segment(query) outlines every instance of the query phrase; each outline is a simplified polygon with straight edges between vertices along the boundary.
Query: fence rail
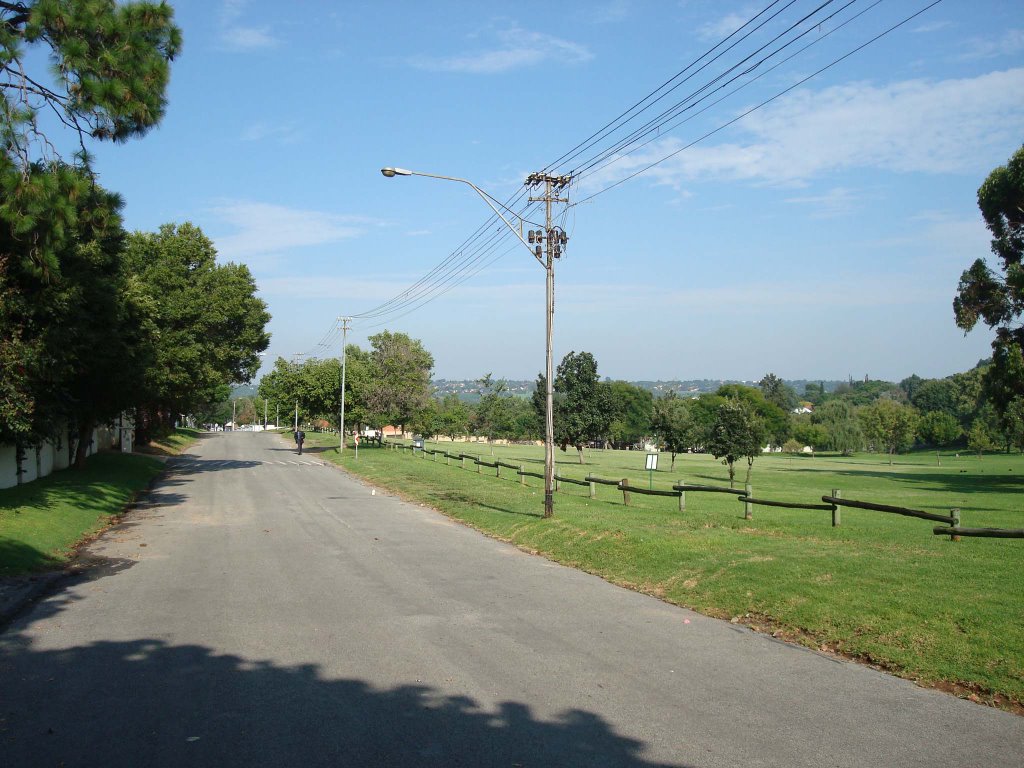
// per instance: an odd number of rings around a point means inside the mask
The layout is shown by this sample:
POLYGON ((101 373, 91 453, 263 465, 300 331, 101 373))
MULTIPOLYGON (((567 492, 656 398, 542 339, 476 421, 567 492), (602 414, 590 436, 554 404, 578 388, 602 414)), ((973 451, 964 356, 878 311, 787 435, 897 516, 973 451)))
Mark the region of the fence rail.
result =
POLYGON ((962 528, 958 526, 946 527, 941 527, 937 526, 933 528, 933 534, 941 535, 978 537, 1001 538, 1020 538, 1024 539, 1024 529, 973 528, 962 528))
POLYGON ((710 492, 727 493, 742 496, 746 494, 746 490, 736 489, 717 486, 704 485, 682 484, 676 484, 672 486, 673 490, 685 492, 691 491, 696 492, 710 492))
POLYGON ((810 510, 833 511, 834 506, 830 504, 820 504, 787 502, 759 499, 744 496, 739 496, 737 500, 755 505, 762 506, 810 510))
MULTIPOLYGON (((588 474, 583 480, 562 476, 555 473, 555 491, 561 483, 590 487, 590 497, 595 498, 596 485, 612 486, 623 494, 623 505, 629 506, 631 494, 660 497, 676 497, 679 501, 679 511, 685 512, 685 492, 733 494, 744 506, 746 519, 752 519, 752 507, 757 506, 816 511, 832 511, 832 526, 840 525, 840 509, 844 507, 882 512, 937 522, 945 524, 933 528, 933 535, 950 536, 952 541, 958 541, 961 536, 1012 539, 1024 539, 1024 529, 978 528, 965 528, 960 526, 960 508, 951 508, 949 516, 911 508, 843 498, 838 489, 833 489, 832 494, 820 496, 823 503, 813 503, 782 501, 754 497, 752 486, 746 485, 744 489, 680 482, 671 486, 671 490, 648 488, 630 485, 629 479, 607 479, 588 474)), ((527 470, 524 466, 498 460, 486 461, 482 456, 464 453, 452 454, 445 450, 422 448, 422 454, 441 455, 448 459, 462 460, 464 469, 466 460, 472 461, 478 467, 494 468, 498 478, 502 467, 514 470, 524 485, 527 477, 544 479, 544 473, 527 470)), ((415 452, 414 446, 395 443, 394 448, 415 452)))
POLYGON ((589 475, 584 478, 589 483, 593 483, 605 485, 618 486, 621 482, 621 480, 613 480, 605 479, 594 476, 589 475))
POLYGON ((833 496, 821 496, 822 501, 839 506, 849 507, 889 513, 946 523, 950 525, 955 526, 959 524, 958 509, 956 515, 941 515, 924 511, 888 505, 845 499, 833 496))

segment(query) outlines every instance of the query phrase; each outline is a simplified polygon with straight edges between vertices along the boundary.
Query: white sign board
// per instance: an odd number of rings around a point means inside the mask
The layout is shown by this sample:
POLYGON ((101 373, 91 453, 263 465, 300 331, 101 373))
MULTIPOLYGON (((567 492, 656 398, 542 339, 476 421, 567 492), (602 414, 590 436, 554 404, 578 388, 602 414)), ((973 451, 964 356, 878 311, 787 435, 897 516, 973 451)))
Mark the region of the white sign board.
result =
POLYGON ((658 458, 658 454, 654 453, 646 455, 646 470, 651 471, 657 470, 658 458))

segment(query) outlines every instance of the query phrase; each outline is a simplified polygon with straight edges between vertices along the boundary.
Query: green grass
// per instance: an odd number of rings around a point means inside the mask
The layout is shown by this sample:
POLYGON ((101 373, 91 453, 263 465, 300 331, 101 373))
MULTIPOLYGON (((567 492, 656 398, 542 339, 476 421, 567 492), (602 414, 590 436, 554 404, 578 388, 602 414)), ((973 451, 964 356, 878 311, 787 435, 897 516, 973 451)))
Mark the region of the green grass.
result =
POLYGON ((143 456, 104 452, 90 457, 84 470, 63 470, 22 486, 0 490, 0 576, 9 576, 59 567, 66 563, 81 540, 101 529, 120 513, 139 490, 143 489, 162 468, 158 460, 143 456))
MULTIPOLYGON (((1005 706, 1024 703, 1024 541, 970 538, 955 543, 931 533, 936 523, 889 514, 843 508, 841 527, 832 528, 830 512, 755 507, 753 520, 743 520, 743 505, 730 495, 687 493, 687 511, 679 513, 677 499, 634 495, 628 508, 616 488, 600 486, 593 501, 586 488, 567 485, 555 496, 555 518, 542 519, 543 482, 530 477, 524 487, 509 469, 497 480, 492 469, 461 469, 459 463, 362 446, 357 461, 349 448, 341 464, 379 485, 424 502, 491 535, 610 580, 712 616, 734 619, 787 638, 863 660, 924 683, 975 693, 1005 706)), ((754 497, 815 503, 836 488, 846 497, 948 514, 951 507, 960 507, 963 527, 1024 527, 1024 457, 943 453, 938 467, 934 452, 897 456, 893 467, 880 455, 758 457, 752 477, 754 497)), ((580 478, 590 473, 610 479, 628 477, 633 486, 648 487, 643 452, 588 451, 582 467, 573 453, 558 453, 558 474, 580 478)), ((707 455, 680 455, 673 472, 664 453, 653 486, 666 489, 675 482, 727 484, 726 468, 707 455)), ((543 451, 539 446, 497 446, 494 456, 542 472, 543 451)), ((491 455, 488 445, 456 443, 452 451, 491 455)), ((337 437, 310 434, 308 446, 333 446, 337 437)), ((337 461, 336 450, 326 449, 324 457, 337 461)))

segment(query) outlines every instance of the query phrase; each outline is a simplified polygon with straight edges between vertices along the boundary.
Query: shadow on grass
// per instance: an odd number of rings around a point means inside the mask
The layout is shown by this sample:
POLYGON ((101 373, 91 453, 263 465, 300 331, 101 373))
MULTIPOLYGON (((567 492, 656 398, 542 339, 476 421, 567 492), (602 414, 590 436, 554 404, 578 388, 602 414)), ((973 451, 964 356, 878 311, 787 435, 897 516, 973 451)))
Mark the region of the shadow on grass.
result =
POLYGON ((452 491, 443 491, 435 494, 435 498, 445 501, 460 503, 472 508, 481 508, 505 514, 517 515, 536 518, 543 518, 543 514, 539 512, 529 512, 514 510, 489 504, 483 503, 476 499, 464 494, 452 491))
MULTIPOLYGON (((994 473, 982 476, 962 473, 959 469, 926 473, 861 469, 845 469, 831 468, 826 471, 832 476, 859 477, 888 480, 894 482, 918 485, 923 490, 957 493, 997 493, 1001 494, 1024 491, 1024 475, 1017 473, 994 473)), ((775 470, 787 473, 821 473, 813 468, 787 468, 775 470)))
POLYGON ((50 554, 23 542, 0 537, 0 577, 4 577, 18 574, 38 572, 63 567, 63 562, 50 554))
POLYGON ((669 768, 642 758, 644 742, 620 735, 597 713, 573 708, 541 721, 524 702, 504 701, 488 708, 471 697, 443 691, 417 680, 382 688, 362 679, 329 677, 315 664, 281 665, 271 661, 224 654, 199 644, 175 645, 154 637, 120 642, 104 641, 58 650, 36 650, 26 636, 10 634, 0 639, 0 682, 5 700, 0 756, 6 765, 76 765, 133 766, 146 764, 226 767, 260 765, 432 767, 437 766, 617 766, 625 768, 669 768))

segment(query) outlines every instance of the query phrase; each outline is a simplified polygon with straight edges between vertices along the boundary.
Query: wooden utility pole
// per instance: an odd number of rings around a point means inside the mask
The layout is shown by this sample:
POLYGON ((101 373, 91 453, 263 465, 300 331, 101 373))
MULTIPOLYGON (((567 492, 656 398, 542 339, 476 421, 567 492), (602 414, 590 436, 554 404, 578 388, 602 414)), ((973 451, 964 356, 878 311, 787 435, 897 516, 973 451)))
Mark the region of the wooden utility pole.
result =
POLYGON ((568 239, 566 233, 560 228, 552 225, 552 203, 568 203, 568 198, 559 197, 559 193, 571 183, 571 176, 553 176, 542 173, 534 173, 527 178, 526 185, 532 188, 544 185, 544 195, 540 197, 529 197, 530 202, 545 202, 545 231, 529 231, 529 243, 537 242, 535 255, 546 268, 546 347, 545 440, 545 481, 544 518, 553 517, 554 465, 553 390, 553 359, 552 355, 554 304, 554 263, 562 254, 562 250, 568 239), (541 241, 545 244, 543 260, 541 256, 541 241))
POLYGON ((345 439, 344 435, 345 427, 345 386, 346 372, 347 350, 347 333, 349 329, 349 323, 352 318, 348 317, 338 318, 342 323, 343 338, 342 343, 341 370, 340 399, 339 448, 339 453, 343 453, 345 445, 345 439))

